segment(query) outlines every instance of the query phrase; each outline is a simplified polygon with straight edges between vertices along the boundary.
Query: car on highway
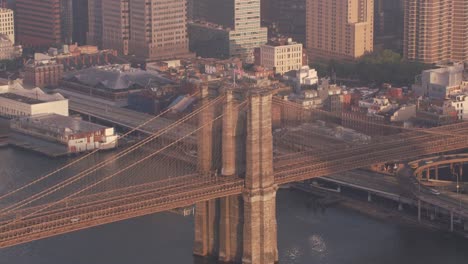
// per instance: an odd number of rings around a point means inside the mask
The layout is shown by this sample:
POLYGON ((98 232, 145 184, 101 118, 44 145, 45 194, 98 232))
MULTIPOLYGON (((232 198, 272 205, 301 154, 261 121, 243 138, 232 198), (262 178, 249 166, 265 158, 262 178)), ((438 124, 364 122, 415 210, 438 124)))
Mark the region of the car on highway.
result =
POLYGON ((440 192, 435 189, 429 188, 430 193, 434 194, 435 195, 440 195, 440 192))

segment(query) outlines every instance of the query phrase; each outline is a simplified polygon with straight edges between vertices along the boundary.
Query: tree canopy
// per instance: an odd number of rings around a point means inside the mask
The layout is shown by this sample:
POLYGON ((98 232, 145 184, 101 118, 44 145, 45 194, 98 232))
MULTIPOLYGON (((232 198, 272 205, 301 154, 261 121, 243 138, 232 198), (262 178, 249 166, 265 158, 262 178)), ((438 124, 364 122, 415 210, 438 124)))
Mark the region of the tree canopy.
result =
POLYGON ((390 50, 385 50, 368 54, 353 62, 339 62, 332 60, 327 63, 318 63, 310 65, 315 68, 321 76, 330 75, 334 71, 338 78, 353 79, 357 79, 364 83, 374 83, 378 84, 387 83, 403 86, 412 84, 416 75, 420 74, 422 70, 433 68, 433 65, 429 65, 411 61, 404 60, 401 55, 390 50))

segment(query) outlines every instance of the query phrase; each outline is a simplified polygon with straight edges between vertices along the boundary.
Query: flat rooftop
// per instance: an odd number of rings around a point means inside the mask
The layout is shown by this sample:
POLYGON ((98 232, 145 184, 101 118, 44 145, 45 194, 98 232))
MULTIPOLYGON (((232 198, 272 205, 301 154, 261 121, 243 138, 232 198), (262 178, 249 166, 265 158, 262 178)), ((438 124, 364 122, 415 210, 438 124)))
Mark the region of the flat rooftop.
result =
POLYGON ((101 130, 107 128, 107 127, 78 119, 72 117, 64 116, 56 114, 45 114, 41 115, 37 115, 30 117, 26 117, 21 119, 22 122, 26 121, 31 124, 37 124, 44 127, 48 127, 50 129, 57 129, 63 131, 64 133, 75 134, 93 132, 101 130))
POLYGON ((44 103, 45 101, 40 100, 32 98, 27 97, 20 95, 12 93, 0 93, 0 97, 1 97, 12 100, 32 105, 37 104, 44 103))

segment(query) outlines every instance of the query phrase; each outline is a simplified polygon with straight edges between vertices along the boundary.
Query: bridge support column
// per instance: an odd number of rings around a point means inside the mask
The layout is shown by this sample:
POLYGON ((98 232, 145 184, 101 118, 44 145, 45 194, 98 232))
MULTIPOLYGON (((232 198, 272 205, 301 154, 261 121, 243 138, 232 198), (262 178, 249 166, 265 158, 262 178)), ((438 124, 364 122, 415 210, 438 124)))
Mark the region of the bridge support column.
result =
MULTIPOLYGON (((239 143, 244 143, 240 139, 244 127, 240 119, 240 114, 235 101, 232 90, 226 90, 226 102, 224 109, 222 136, 222 175, 226 177, 236 177, 243 174, 244 169, 239 166, 245 163, 242 153, 244 149, 239 143)), ((226 197, 220 199, 220 231, 219 260, 223 262, 240 262, 242 259, 242 241, 243 219, 243 203, 241 195, 226 197)))
POLYGON ((237 155, 242 152, 239 148, 237 141, 238 135, 239 113, 235 105, 232 91, 228 90, 226 93, 226 103, 224 107, 223 125, 222 132, 222 175, 227 176, 233 176, 240 173, 239 168, 236 166, 239 159, 237 155))
POLYGON ((219 217, 217 215, 217 200, 209 200, 211 201, 197 203, 195 213, 195 235, 193 253, 198 256, 204 257, 211 256, 215 256, 218 251, 218 244, 217 233, 219 217))
POLYGON ((242 262, 245 264, 272 264, 278 261, 277 238, 276 207, 276 186, 271 186, 270 188, 256 191, 251 191, 244 193, 244 222, 243 253, 242 262))
MULTIPOLYGON (((218 244, 217 237, 219 218, 216 199, 211 201, 201 202, 196 204, 195 217, 195 233, 193 253, 198 256, 214 256, 217 252, 217 246, 218 244)), ((213 124, 205 126, 199 130, 197 135, 198 139, 197 153, 198 161, 198 172, 202 175, 209 175, 212 173, 213 165, 213 124)), ((211 122, 214 114, 212 107, 207 107, 199 114, 199 125, 203 125, 211 122)), ((202 86, 201 89, 202 107, 206 105, 209 101, 208 96, 208 86, 202 86)))
POLYGON ((368 196, 368 200, 367 198, 368 202, 372 202, 372 195, 369 191, 368 196))
POLYGON ((276 193, 277 187, 274 182, 273 165, 273 154, 271 115, 271 103, 272 97, 270 93, 259 91, 254 91, 250 96, 249 110, 247 116, 246 167, 245 191, 243 195, 244 203, 243 253, 242 262, 245 264, 272 264, 278 261, 277 238, 276 207, 276 193))
POLYGON ((209 103, 208 95, 208 86, 202 86, 200 90, 201 96, 201 106, 206 108, 199 114, 198 119, 199 126, 204 125, 200 130, 198 130, 197 135, 197 149, 198 169, 199 173, 207 175, 210 174, 213 168, 213 124, 209 125, 205 125, 206 124, 213 121, 214 113, 214 108, 205 106, 209 103))
POLYGON ((403 211, 403 204, 400 202, 398 205, 398 211, 403 211))
POLYGON ((243 217, 244 211, 242 198, 239 194, 235 196, 225 197, 220 199, 220 223, 219 230, 220 234, 219 241, 219 260, 223 262, 231 262, 240 263, 242 259, 242 247, 243 217))
POLYGON ((436 164, 435 169, 435 179, 438 180, 439 180, 439 168, 436 164))

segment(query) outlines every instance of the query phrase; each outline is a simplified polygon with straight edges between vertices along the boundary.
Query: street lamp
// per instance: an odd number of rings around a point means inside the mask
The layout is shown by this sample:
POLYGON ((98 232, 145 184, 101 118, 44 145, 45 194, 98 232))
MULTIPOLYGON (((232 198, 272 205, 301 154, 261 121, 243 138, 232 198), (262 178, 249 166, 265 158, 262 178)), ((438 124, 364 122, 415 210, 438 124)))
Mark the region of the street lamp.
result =
POLYGON ((457 198, 459 201, 459 209, 461 212, 461 201, 459 191, 460 186, 459 181, 459 174, 455 172, 452 173, 456 176, 457 180, 456 189, 457 187, 457 198))

